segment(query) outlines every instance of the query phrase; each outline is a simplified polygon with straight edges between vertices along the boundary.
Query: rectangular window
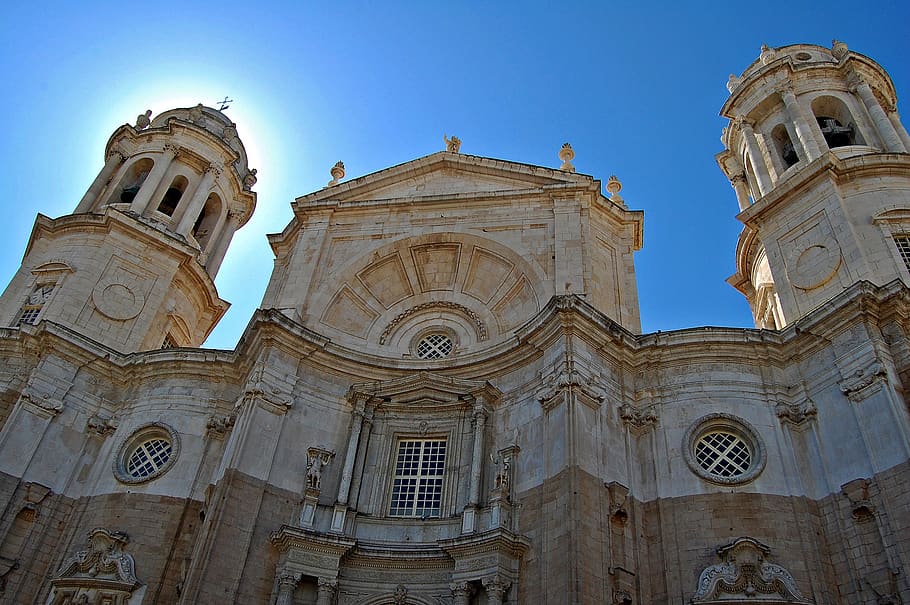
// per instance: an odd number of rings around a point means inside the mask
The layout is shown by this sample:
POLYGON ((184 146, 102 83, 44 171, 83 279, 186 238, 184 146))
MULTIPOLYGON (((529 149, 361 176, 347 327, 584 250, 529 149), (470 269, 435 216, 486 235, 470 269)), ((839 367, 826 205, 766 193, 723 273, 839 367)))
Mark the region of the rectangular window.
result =
POLYGON ((397 455, 389 514, 393 516, 414 517, 440 516, 441 502, 447 443, 445 439, 418 440, 403 439, 398 442, 397 455))
POLYGON ((17 320, 17 324, 35 324, 40 313, 44 305, 50 297, 54 290, 56 284, 39 284, 28 298, 26 302, 21 309, 17 320))
POLYGON ((910 269, 910 235, 906 234, 899 235, 894 235, 893 238, 902 259, 909 271, 910 269))

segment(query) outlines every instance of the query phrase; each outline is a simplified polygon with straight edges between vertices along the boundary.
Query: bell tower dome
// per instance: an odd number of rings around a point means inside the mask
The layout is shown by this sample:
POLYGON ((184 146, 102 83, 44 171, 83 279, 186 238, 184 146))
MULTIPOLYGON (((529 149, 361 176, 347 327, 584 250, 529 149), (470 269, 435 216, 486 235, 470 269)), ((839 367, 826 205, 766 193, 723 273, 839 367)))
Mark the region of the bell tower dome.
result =
POLYGON ((758 327, 780 328, 795 321, 852 284, 865 279, 879 286, 899 278, 910 286, 910 139, 897 114, 895 86, 883 68, 866 56, 850 51, 844 43, 835 40, 831 49, 805 44, 773 48, 763 46, 760 57, 739 76, 731 75, 727 86, 731 94, 720 113, 730 120, 721 137, 725 148, 716 159, 734 187, 744 228, 737 247, 737 271, 728 281, 748 298, 758 327))
POLYGON ((125 352, 172 346, 199 346, 229 306, 218 295, 213 281, 236 230, 248 221, 255 207, 256 194, 251 191, 256 171, 248 168, 246 152, 233 122, 217 110, 199 105, 193 108, 173 109, 151 119, 151 110, 139 116, 135 126, 123 125, 112 134, 106 147, 105 164, 71 215, 51 219, 39 214, 28 243, 22 265, 0 300, 0 320, 7 325, 35 324, 44 319, 71 328, 107 346, 125 352))

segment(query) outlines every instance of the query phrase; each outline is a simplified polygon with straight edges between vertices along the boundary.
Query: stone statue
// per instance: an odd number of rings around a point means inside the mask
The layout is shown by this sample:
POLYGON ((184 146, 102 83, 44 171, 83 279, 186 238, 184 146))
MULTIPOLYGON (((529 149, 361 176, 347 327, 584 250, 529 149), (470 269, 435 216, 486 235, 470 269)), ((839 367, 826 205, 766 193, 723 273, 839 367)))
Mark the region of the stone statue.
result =
POLYGON ((251 169, 248 174, 244 178, 243 182, 245 190, 251 190, 252 186, 256 184, 257 180, 257 169, 251 169))
POLYGON ((190 110, 190 118, 192 122, 203 127, 204 123, 203 105, 201 103, 191 109, 190 110))
POLYGON ((775 59, 776 55, 776 50, 771 48, 766 44, 761 44, 761 51, 760 56, 763 66, 768 64, 775 59))
POLYGON ((731 73, 728 78, 726 86, 729 92, 731 93, 738 87, 742 80, 735 75, 731 73))
POLYGON ((136 130, 142 130, 150 126, 150 117, 153 111, 149 109, 143 114, 137 115, 136 124, 136 130))
POLYGON ((844 42, 834 39, 832 42, 832 53, 834 57, 840 61, 848 54, 848 46, 844 42))
POLYGON ((321 479, 321 472, 325 463, 322 456, 315 456, 308 467, 306 478, 308 487, 316 489, 320 489, 321 479))
POLYGON ((446 152, 458 153, 460 152, 461 140, 457 137, 453 135, 450 139, 444 133, 444 139, 446 146, 446 152))

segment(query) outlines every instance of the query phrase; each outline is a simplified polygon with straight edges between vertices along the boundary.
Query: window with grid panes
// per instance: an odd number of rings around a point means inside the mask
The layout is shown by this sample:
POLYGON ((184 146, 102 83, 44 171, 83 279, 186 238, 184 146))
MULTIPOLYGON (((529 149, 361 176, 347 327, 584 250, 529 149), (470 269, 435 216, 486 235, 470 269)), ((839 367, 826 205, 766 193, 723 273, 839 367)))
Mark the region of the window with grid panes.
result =
POLYGON ((418 358, 423 359, 438 359, 448 356, 452 351, 454 347, 454 343, 450 337, 443 333, 431 333, 420 340, 416 347, 416 353, 418 358))
POLYGON ((43 284, 38 285, 22 307, 19 316, 17 320, 17 324, 35 324, 40 313, 44 305, 50 297, 54 290, 55 284, 43 284))
POLYGON ((440 515, 447 443, 445 439, 402 439, 398 443, 389 514, 391 516, 416 517, 434 517, 440 515))
POLYGON ((900 255, 909 272, 910 270, 910 234, 901 234, 899 235, 894 235, 893 239, 900 255))
POLYGON ((695 457, 699 464, 706 472, 719 477, 728 478, 737 477, 747 472, 750 468, 752 456, 748 444, 739 436, 731 432, 723 431, 712 431, 703 435, 695 445, 695 457))

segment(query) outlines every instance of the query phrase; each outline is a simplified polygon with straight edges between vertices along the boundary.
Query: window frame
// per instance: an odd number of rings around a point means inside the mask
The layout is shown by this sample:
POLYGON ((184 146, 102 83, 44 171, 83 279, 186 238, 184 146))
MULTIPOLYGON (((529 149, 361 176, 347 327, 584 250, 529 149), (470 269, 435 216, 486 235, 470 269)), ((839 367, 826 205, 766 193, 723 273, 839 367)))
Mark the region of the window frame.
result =
POLYGON ((444 435, 423 436, 399 435, 395 439, 390 468, 390 482, 386 510, 387 517, 397 518, 441 518, 444 506, 449 457, 448 436, 444 435), (400 471, 399 464, 402 458, 402 448, 409 443, 421 444, 417 462, 416 473, 404 473, 400 471), (414 490, 408 506, 410 512, 398 513, 404 506, 395 506, 396 496, 403 493, 395 489, 398 480, 414 479, 414 490), (433 501, 435 512, 426 512, 427 506, 420 507, 421 487, 425 487, 430 481, 438 481, 438 492, 433 501), (435 453, 427 448, 434 444, 442 444, 443 448, 442 458, 438 473, 427 472, 427 465, 433 461, 428 459, 435 453))
POLYGON ((174 465, 180 454, 180 441, 178 433, 169 425, 159 422, 154 422, 139 426, 120 444, 113 462, 113 472, 117 480, 121 483, 133 485, 149 482, 159 478, 170 470, 174 465), (140 447, 154 439, 163 439, 170 442, 170 452, 168 458, 151 472, 143 476, 135 476, 128 470, 131 458, 140 447))
POLYGON ((682 444, 683 456, 691 471, 707 482, 723 486, 740 485, 754 481, 764 470, 766 463, 766 449, 756 430, 744 420, 738 417, 722 413, 716 413, 704 416, 693 423, 685 433, 682 444), (745 443, 750 452, 751 462, 747 470, 739 475, 725 476, 708 471, 701 464, 696 453, 697 446, 708 434, 722 432, 734 435, 745 443))

